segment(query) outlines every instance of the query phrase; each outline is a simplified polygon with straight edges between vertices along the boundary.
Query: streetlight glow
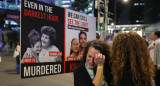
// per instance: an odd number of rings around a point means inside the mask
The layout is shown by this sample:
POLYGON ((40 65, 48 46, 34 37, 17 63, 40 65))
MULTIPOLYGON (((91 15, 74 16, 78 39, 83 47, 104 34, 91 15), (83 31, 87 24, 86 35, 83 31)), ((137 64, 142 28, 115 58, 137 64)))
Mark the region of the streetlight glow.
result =
POLYGON ((111 23, 111 25, 114 25, 114 23, 111 23))
POLYGON ((124 2, 128 2, 128 0, 123 0, 124 2))

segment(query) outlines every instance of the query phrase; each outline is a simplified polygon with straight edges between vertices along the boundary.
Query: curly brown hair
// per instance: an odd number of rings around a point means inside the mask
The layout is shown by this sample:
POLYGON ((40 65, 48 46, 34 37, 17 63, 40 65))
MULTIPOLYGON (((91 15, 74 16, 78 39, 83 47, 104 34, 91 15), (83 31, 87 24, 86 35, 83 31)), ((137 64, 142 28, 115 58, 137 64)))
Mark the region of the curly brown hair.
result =
POLYGON ((57 34, 55 28, 54 28, 50 26, 44 26, 42 27, 41 28, 41 35, 44 34, 49 36, 51 44, 55 44, 54 43, 57 37, 57 34))
POLYGON ((132 72, 132 77, 133 81, 136 86, 151 86, 152 82, 152 80, 154 77, 154 66, 152 61, 150 57, 150 55, 144 40, 135 32, 130 32, 128 33, 123 33, 117 34, 113 40, 113 42, 111 50, 111 61, 110 61, 112 65, 111 69, 113 76, 113 85, 116 86, 120 86, 123 75, 127 70, 131 70, 132 72))
MULTIPOLYGON (((103 74, 105 78, 105 79, 109 85, 111 81, 110 81, 112 77, 111 76, 111 70, 109 62, 110 60, 110 56, 109 58, 110 54, 110 46, 105 42, 101 40, 91 40, 93 41, 89 41, 88 40, 87 45, 84 52, 83 57, 83 63, 87 62, 86 61, 87 54, 89 50, 90 47, 96 48, 95 49, 100 51, 104 56, 105 54, 105 58, 104 69, 103 71, 105 71, 103 73, 105 74, 103 74)), ((98 68, 94 68, 94 72, 96 69, 98 68)))

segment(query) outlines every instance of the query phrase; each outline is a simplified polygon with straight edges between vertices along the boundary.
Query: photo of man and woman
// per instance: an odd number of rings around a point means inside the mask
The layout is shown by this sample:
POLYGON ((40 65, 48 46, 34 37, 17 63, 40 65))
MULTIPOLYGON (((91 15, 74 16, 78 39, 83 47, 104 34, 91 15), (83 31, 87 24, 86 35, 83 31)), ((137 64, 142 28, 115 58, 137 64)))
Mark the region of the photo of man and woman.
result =
POLYGON ((73 38, 71 41, 71 44, 69 56, 67 56, 66 61, 82 61, 83 59, 83 53, 87 43, 87 33, 84 31, 80 31, 79 34, 79 41, 77 38, 73 38))

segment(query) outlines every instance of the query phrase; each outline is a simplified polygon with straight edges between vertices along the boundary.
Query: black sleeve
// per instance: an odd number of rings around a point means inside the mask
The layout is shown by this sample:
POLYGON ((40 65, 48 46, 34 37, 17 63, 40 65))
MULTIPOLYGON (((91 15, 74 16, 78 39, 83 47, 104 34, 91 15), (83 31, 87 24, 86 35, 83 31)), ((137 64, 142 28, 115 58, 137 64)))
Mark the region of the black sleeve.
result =
POLYGON ((91 79, 87 71, 84 71, 87 69, 81 69, 86 67, 79 67, 75 69, 74 72, 74 86, 94 86, 94 84, 93 84, 91 79))

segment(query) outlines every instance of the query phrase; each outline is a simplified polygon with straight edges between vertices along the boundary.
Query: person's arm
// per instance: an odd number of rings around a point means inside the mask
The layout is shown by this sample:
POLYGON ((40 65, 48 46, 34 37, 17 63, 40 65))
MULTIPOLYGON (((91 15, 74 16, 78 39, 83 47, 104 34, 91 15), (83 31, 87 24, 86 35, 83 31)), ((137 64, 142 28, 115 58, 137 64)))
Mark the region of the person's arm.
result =
MULTIPOLYGON (((94 79, 93 82, 95 86, 101 86, 102 85, 103 75, 103 68, 100 68, 99 70, 98 68, 94 79)), ((102 67, 104 66, 100 66, 98 67, 102 67)))
POLYGON ((96 54, 95 58, 95 62, 97 65, 97 71, 94 79, 93 80, 93 84, 96 86, 101 86, 102 85, 103 75, 103 70, 104 66, 103 68, 105 60, 105 56, 99 53, 97 54, 96 54))
POLYGON ((147 48, 150 50, 154 48, 154 45, 152 45, 147 48))
POLYGON ((157 70, 160 70, 160 60, 159 62, 160 58, 160 43, 157 43, 155 47, 155 53, 154 51, 155 55, 155 61, 157 66, 157 70))
POLYGON ((32 48, 27 48, 26 52, 24 53, 23 58, 31 58, 33 55, 32 48))

